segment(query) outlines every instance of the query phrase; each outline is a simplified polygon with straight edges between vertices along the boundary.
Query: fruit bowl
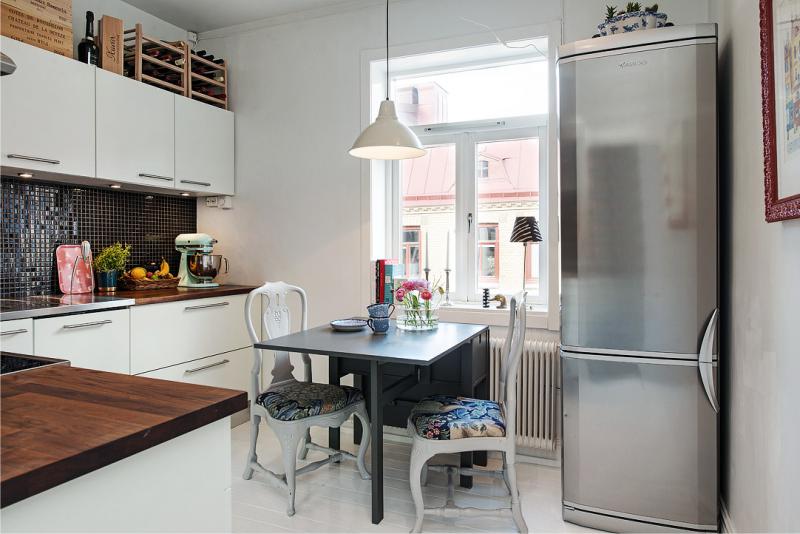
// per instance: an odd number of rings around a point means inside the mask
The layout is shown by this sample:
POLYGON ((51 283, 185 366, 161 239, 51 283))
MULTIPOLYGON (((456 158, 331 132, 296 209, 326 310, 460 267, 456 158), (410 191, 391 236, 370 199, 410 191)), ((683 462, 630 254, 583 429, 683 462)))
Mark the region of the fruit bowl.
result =
POLYGON ((170 266, 163 258, 158 270, 152 271, 148 271, 143 267, 136 267, 126 272, 119 278, 118 284, 122 289, 133 290, 164 289, 176 287, 179 283, 180 279, 174 276, 170 272, 170 266))
POLYGON ((119 287, 126 290, 143 290, 164 289, 177 287, 180 281, 177 277, 154 280, 146 278, 137 280, 132 278, 123 276, 118 282, 119 287))

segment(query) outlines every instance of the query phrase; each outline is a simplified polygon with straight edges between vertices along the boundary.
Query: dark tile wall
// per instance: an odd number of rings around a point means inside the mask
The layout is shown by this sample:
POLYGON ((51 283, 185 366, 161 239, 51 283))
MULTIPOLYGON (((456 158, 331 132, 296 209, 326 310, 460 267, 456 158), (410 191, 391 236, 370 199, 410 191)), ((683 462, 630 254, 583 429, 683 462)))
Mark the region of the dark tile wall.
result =
POLYGON ((145 264, 165 257, 176 272, 178 255, 174 247, 174 239, 178 234, 196 232, 196 199, 34 181, 2 176, 0 183, 1 196, 0 201, 1 218, 0 253, 1 257, 0 294, 4 297, 58 293, 58 278, 55 266, 55 250, 58 245, 77 243, 88 239, 95 255, 104 247, 118 241, 132 246, 131 265, 145 264))

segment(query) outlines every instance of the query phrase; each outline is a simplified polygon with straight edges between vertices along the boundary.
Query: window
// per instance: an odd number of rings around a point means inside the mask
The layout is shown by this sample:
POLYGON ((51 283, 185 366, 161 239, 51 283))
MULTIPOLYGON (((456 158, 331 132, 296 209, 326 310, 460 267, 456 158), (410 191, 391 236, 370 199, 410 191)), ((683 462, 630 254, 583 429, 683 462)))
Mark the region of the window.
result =
MULTIPOLYGON (((374 216, 385 217, 384 233, 373 234, 373 250, 386 250, 386 257, 398 257, 406 267, 406 277, 421 276, 429 268, 431 280, 444 282, 444 272, 449 267, 451 299, 456 302, 479 302, 483 288, 490 288, 492 293, 512 294, 526 288, 529 303, 546 305, 548 294, 548 243, 527 246, 509 241, 516 216, 535 216, 546 240, 548 236, 547 176, 549 91, 551 66, 547 60, 547 38, 536 39, 536 49, 497 52, 514 56, 498 59, 486 51, 458 50, 463 63, 447 64, 443 58, 457 53, 449 51, 393 59, 392 95, 400 117, 416 134, 429 152, 419 159, 372 163, 373 188, 385 202, 373 211, 374 216)), ((370 69, 376 98, 385 72, 375 71, 376 61, 370 69)))
POLYGON ((420 240, 420 228, 417 226, 404 226, 403 230, 401 254, 401 264, 404 265, 404 271, 407 277, 415 277, 419 276, 421 269, 420 240))
POLYGON ((481 159, 478 161, 477 178, 489 178, 489 161, 486 159, 481 159))
POLYGON ((499 278, 500 244, 498 238, 498 224, 494 223, 483 223, 479 225, 478 236, 478 250, 479 270, 480 282, 496 283, 499 278))

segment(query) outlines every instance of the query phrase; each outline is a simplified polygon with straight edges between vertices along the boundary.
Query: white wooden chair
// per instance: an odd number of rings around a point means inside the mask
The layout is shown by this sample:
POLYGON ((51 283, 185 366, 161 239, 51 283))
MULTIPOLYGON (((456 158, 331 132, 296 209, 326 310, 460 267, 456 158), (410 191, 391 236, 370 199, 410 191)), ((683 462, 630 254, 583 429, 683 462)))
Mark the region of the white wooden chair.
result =
MULTIPOLYGON (((311 364, 308 354, 302 354, 304 369, 304 381, 298 382, 292 374, 293 369, 288 352, 276 351, 271 383, 263 391, 261 385, 262 351, 254 347, 254 362, 251 372, 250 396, 251 424, 250 447, 243 478, 249 481, 255 469, 265 474, 270 482, 288 492, 287 515, 294 516, 295 486, 296 475, 312 471, 327 464, 346 458, 356 460, 361 477, 365 479, 371 478, 365 466, 365 456, 369 442, 369 422, 363 395, 359 390, 346 386, 313 383, 311 364), (357 457, 347 452, 321 446, 311 442, 310 431, 311 426, 340 427, 352 415, 358 416, 365 430, 357 457), (262 417, 276 434, 281 444, 285 475, 279 475, 263 467, 258 461, 256 449, 260 421, 262 417), (308 450, 318 451, 328 455, 327 459, 316 461, 296 469, 296 458, 305 459, 308 450), (298 455, 298 446, 302 441, 302 446, 298 455)), ((245 306, 245 318, 251 340, 255 343, 261 340, 253 324, 251 310, 253 302, 262 297, 266 299, 261 320, 267 337, 271 338, 290 334, 290 315, 286 297, 292 292, 299 295, 302 308, 301 326, 304 331, 307 327, 308 304, 304 289, 281 282, 267 283, 249 293, 245 306)))
POLYGON ((492 401, 440 395, 429 397, 421 401, 414 407, 408 420, 408 431, 413 440, 410 465, 410 486, 416 510, 416 521, 412 532, 421 532, 424 514, 437 512, 443 515, 448 508, 485 514, 485 510, 455 506, 454 497, 454 488, 458 475, 489 476, 503 479, 510 495, 510 506, 515 524, 520 532, 529 532, 521 511, 515 466, 516 444, 515 428, 516 416, 516 383, 525 337, 526 322, 525 303, 525 291, 511 298, 509 327, 502 354, 498 403, 492 401), (503 469, 496 471, 466 468, 444 465, 426 465, 435 454, 468 452, 469 451, 501 451, 503 458, 503 469), (448 473, 447 501, 442 508, 424 508, 421 485, 426 482, 428 470, 448 473))

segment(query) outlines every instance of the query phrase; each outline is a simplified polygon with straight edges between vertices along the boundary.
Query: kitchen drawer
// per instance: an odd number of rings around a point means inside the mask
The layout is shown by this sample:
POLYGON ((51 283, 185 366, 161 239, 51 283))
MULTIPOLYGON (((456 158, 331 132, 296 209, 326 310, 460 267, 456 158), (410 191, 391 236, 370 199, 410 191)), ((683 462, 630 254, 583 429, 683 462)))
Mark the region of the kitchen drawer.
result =
POLYGON ((145 377, 239 390, 248 391, 250 376, 253 360, 253 350, 250 346, 229 352, 208 357, 144 373, 140 375, 145 377))
POLYGON ((126 374, 130 372, 129 331, 129 309, 116 310, 38 319, 34 320, 34 346, 36 355, 68 359, 72 366, 126 374))
POLYGON ((32 355, 34 350, 33 319, 17 319, 19 320, 4 321, 0 322, 0 351, 32 355))
POLYGON ((131 307, 131 374, 138 374, 242 348, 251 345, 244 321, 244 306, 246 294, 131 307))

